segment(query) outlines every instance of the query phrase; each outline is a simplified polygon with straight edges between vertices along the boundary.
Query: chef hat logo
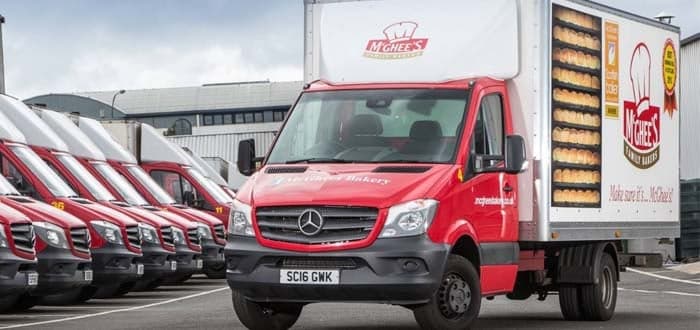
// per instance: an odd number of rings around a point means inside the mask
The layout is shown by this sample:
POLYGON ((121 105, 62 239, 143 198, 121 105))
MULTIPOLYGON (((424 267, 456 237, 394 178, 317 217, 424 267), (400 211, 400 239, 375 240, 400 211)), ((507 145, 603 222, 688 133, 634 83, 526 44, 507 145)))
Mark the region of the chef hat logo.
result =
POLYGON ((632 89, 635 103, 637 104, 637 109, 643 111, 649 108, 650 81, 651 77, 651 58, 649 50, 644 43, 640 43, 633 52, 630 67, 630 77, 632 84, 632 89))
POLYGON ((414 33, 418 26, 418 23, 405 21, 404 22, 400 22, 390 25, 383 30, 383 32, 389 42, 393 43, 412 39, 414 33))

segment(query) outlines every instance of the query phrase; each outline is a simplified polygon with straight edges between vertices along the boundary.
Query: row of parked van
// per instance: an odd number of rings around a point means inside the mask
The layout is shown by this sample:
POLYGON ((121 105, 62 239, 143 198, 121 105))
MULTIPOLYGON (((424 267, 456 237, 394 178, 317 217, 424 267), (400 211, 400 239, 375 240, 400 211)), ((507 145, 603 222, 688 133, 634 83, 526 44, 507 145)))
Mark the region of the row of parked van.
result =
POLYGON ((0 94, 0 249, 0 311, 23 310, 38 304, 75 304, 89 299, 118 296, 133 290, 149 290, 165 283, 174 284, 186 281, 194 274, 201 272, 212 278, 225 278, 223 250, 226 240, 226 227, 233 193, 220 185, 223 180, 198 157, 187 153, 167 140, 152 127, 133 123, 120 123, 130 127, 132 145, 123 145, 112 137, 119 124, 103 125, 95 120, 27 106, 20 101, 0 94))

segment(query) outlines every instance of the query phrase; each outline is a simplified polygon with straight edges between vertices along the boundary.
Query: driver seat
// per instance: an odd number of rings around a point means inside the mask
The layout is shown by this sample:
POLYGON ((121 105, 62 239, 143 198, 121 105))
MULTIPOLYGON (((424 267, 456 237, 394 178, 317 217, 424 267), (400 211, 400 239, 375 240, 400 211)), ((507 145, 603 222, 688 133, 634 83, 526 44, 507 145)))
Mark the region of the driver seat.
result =
POLYGON ((352 118, 348 125, 348 131, 349 135, 345 144, 349 147, 372 147, 381 146, 385 143, 380 136, 383 132, 383 126, 380 117, 374 114, 359 114, 352 118))

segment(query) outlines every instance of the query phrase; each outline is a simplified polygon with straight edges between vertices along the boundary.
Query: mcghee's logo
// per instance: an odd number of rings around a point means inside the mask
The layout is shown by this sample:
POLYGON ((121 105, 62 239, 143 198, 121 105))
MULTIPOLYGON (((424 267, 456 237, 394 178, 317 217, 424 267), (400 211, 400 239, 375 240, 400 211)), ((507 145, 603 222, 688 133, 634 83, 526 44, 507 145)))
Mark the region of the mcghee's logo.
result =
POLYGON ((651 58, 649 50, 644 43, 639 43, 632 54, 630 65, 630 77, 634 101, 624 100, 624 107, 623 121, 624 151, 625 157, 635 166, 641 169, 646 169, 655 165, 659 158, 661 137, 660 132, 660 107, 651 104, 650 96, 651 64, 651 58))
POLYGON ((383 31, 385 39, 368 40, 363 56, 376 59, 401 59, 417 57, 422 55, 428 43, 429 38, 414 38, 413 36, 418 26, 417 22, 404 21, 388 25, 383 31))

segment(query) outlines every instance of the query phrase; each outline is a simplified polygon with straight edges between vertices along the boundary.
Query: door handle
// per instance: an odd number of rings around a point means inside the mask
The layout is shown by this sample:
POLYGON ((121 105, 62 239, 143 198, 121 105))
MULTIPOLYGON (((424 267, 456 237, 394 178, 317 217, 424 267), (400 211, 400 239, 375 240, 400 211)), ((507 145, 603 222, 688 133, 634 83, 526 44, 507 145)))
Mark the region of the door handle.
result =
POLYGON ((513 187, 510 184, 506 183, 503 188, 503 191, 507 192, 511 192, 513 191, 513 187))

